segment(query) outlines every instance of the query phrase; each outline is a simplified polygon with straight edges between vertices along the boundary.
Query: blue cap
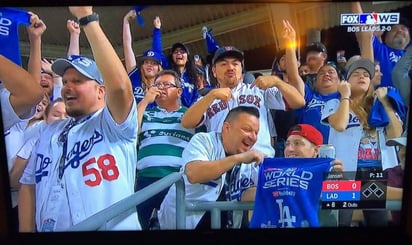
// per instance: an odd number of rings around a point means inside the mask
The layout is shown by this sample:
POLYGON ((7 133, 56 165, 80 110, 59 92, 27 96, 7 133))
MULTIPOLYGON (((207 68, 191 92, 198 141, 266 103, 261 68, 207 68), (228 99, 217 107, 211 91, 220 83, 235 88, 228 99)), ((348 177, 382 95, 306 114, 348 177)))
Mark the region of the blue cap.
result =
POLYGON ((159 64, 162 65, 162 55, 159 53, 151 49, 147 50, 146 50, 143 55, 137 58, 137 67, 140 67, 142 65, 143 61, 149 59, 153 60, 159 64))
POLYGON ((171 52, 172 53, 178 48, 180 48, 184 50, 187 54, 188 55, 190 54, 189 49, 182 43, 175 43, 172 45, 171 52))
POLYGON ((93 60, 83 56, 72 55, 67 58, 64 58, 56 59, 53 63, 51 67, 54 73, 58 74, 59 76, 63 76, 64 72, 69 68, 73 68, 83 75, 95 81, 100 84, 103 84, 103 80, 101 75, 96 64, 93 60))
POLYGON ((212 64, 214 64, 218 61, 226 57, 232 57, 236 58, 242 62, 243 62, 244 58, 243 52, 236 48, 237 47, 229 46, 224 46, 219 48, 215 51, 215 53, 212 62, 212 64))

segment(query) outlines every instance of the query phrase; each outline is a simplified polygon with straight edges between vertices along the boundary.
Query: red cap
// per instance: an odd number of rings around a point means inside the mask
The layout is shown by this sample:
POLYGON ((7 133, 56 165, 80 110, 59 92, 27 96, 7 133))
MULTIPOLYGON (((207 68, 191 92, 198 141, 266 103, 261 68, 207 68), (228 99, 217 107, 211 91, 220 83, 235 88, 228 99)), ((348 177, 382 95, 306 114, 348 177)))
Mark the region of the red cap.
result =
POLYGON ((323 137, 319 130, 318 130, 314 127, 312 125, 306 124, 297 124, 293 126, 292 126, 288 133, 288 137, 291 135, 299 135, 305 138, 314 144, 318 146, 323 144, 323 137))

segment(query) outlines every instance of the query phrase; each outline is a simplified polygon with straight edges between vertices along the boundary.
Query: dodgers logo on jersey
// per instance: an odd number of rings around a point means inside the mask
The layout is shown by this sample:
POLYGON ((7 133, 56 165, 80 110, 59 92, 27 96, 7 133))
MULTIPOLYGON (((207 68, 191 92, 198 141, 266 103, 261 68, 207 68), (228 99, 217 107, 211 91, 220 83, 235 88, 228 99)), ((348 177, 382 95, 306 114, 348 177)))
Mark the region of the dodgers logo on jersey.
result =
POLYGON ((134 94, 134 96, 136 100, 136 101, 140 102, 139 101, 144 98, 144 89, 141 87, 135 87, 133 92, 134 94))
POLYGON ((97 131, 95 130, 93 135, 90 138, 83 141, 79 141, 74 144, 72 148, 68 153, 66 157, 66 162, 64 166, 63 170, 67 168, 70 164, 72 168, 76 168, 80 165, 80 161, 84 158, 87 157, 95 145, 103 140, 103 135, 97 131))
POLYGON ((347 130, 349 128, 356 127, 360 126, 360 122, 358 117, 354 114, 350 113, 349 116, 349 121, 347 126, 347 130))
POLYGON ((231 175, 232 180, 229 186, 230 196, 230 200, 239 200, 240 202, 241 194, 241 190, 245 190, 251 186, 255 185, 254 181, 250 178, 241 176, 240 167, 241 166, 237 165, 238 167, 233 168, 231 175))
POLYGON ((314 98, 310 100, 307 105, 308 109, 308 110, 314 108, 320 107, 322 110, 323 105, 324 107, 325 101, 316 99, 317 98, 314 98))
POLYGON ((48 176, 49 171, 46 170, 52 162, 51 158, 49 157, 47 157, 42 154, 36 154, 36 166, 39 166, 37 170, 35 172, 35 182, 38 183, 40 182, 43 176, 48 176))

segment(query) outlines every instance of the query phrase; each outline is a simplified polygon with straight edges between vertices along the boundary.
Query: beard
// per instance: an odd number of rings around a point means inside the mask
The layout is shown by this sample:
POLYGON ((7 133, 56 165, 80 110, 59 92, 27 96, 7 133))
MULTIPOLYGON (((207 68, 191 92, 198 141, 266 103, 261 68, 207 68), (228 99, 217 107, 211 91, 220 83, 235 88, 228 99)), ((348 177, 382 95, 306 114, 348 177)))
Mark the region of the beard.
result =
POLYGON ((392 41, 392 45, 395 47, 403 48, 403 47, 406 43, 406 39, 403 37, 394 37, 392 41))

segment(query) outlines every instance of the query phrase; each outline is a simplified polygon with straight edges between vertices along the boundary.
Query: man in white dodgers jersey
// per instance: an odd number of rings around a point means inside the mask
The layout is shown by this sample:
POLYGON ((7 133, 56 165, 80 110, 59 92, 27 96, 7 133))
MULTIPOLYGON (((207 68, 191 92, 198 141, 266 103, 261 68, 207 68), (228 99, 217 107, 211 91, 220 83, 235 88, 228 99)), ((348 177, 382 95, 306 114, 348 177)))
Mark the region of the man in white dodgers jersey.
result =
MULTIPOLYGON (((69 118, 47 125, 41 135, 20 181, 22 185, 19 201, 20 223, 20 231, 64 231, 114 203, 134 194, 134 186, 136 163, 137 123, 137 110, 129 78, 120 60, 99 24, 98 16, 89 5, 80 7, 69 7, 70 12, 78 19, 91 46, 95 61, 81 56, 72 56, 67 59, 57 59, 52 66, 52 70, 62 77, 63 85, 61 93, 64 100, 69 118)), ((104 224, 100 229, 105 230, 141 230, 135 209, 123 213, 104 224)))
MULTIPOLYGON (((226 201, 232 193, 232 186, 228 187, 234 181, 228 171, 239 168, 239 174, 238 178, 246 181, 250 179, 257 179, 257 167, 251 167, 260 164, 263 160, 264 154, 252 149, 257 139, 258 132, 260 128, 259 113, 256 107, 242 106, 231 109, 224 121, 221 132, 213 131, 205 133, 201 132, 194 135, 189 142, 182 154, 182 159, 184 175, 183 176, 185 184, 185 201, 226 201)), ((161 205, 158 216, 161 230, 176 229, 176 186, 172 184, 161 205)), ((186 212, 186 229, 210 229, 210 220, 207 220, 205 212, 186 212)), ((246 201, 252 201, 249 199, 249 192, 254 188, 247 185, 239 187, 239 200, 246 201)), ((227 225, 224 221, 223 225, 227 225)))

